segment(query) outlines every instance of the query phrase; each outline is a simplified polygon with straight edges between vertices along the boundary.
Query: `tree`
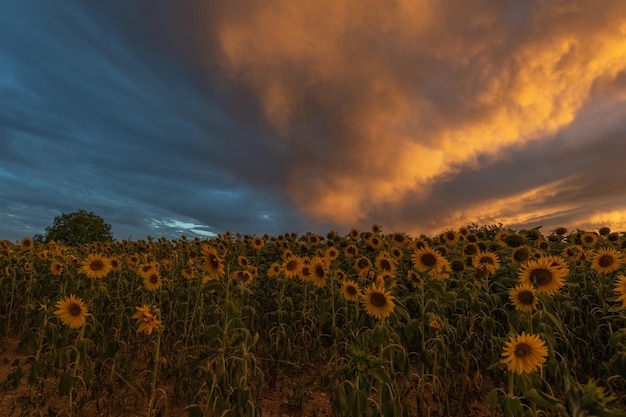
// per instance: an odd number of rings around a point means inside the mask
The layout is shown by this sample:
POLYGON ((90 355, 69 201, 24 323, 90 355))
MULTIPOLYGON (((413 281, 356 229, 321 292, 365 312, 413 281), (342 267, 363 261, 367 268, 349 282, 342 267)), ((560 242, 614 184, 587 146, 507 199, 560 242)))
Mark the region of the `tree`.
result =
POLYGON ((55 217, 53 225, 46 228, 45 242, 52 240, 58 241, 68 245, 76 245, 93 242, 110 242, 114 239, 111 233, 111 226, 104 221, 102 217, 92 212, 81 210, 68 214, 64 213, 55 217))

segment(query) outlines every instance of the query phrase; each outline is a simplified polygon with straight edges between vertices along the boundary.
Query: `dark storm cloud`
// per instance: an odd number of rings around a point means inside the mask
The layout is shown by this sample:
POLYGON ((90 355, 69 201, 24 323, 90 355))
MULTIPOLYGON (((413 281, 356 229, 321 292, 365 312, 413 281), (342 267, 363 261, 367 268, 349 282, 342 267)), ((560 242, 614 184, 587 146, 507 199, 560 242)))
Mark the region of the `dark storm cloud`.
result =
MULTIPOLYGON (((3 238, 13 239, 42 232, 58 214, 83 208, 98 213, 113 225, 113 233, 122 239, 131 235, 138 238, 157 231, 169 236, 179 234, 185 225, 194 224, 217 234, 228 228, 249 232, 274 228, 289 206, 277 189, 253 190, 255 181, 274 182, 279 175, 277 157, 267 154, 260 135, 232 123, 215 102, 189 81, 171 57, 161 52, 153 42, 140 10, 118 1, 117 6, 11 2, 11 13, 0 18, 0 63, 4 69, 0 82, 3 97, 0 101, 0 164, 3 238), (162 221, 162 226, 154 230, 155 221, 162 221)), ((286 214, 296 223, 302 219, 286 214)))

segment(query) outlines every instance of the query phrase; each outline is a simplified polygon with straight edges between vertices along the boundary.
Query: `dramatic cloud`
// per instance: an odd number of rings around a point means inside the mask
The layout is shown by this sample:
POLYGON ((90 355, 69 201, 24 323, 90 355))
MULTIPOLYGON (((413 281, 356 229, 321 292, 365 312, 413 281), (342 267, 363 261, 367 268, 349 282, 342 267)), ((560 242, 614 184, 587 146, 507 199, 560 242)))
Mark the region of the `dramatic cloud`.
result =
POLYGON ((392 1, 299 2, 236 0, 223 3, 197 0, 51 4, 14 1, 0 19, 0 199, 0 233, 10 239, 41 232, 57 214, 82 208, 95 211, 111 223, 117 238, 186 234, 208 236, 228 229, 245 233, 321 232, 382 224, 386 229, 428 234, 470 223, 501 223, 514 227, 596 227, 607 224, 617 230, 626 223, 626 169, 622 167, 626 136, 626 3, 619 0, 579 1, 481 1, 468 8, 466 2, 392 1))

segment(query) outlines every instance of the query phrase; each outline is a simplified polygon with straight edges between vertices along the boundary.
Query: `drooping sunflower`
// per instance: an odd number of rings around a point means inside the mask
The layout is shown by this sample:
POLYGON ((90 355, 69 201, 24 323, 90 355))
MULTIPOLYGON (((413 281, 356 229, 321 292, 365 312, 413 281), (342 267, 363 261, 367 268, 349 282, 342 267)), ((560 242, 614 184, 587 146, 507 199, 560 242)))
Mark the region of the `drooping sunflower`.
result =
POLYGON ((617 283, 616 283, 614 288, 614 292, 618 294, 620 296, 615 300, 617 301, 621 301, 622 302, 622 306, 626 308, 626 276, 620 274, 617 278, 617 283))
POLYGON ((508 370, 516 373, 520 375, 524 373, 531 373, 539 369, 547 359, 548 351, 544 341, 539 336, 523 333, 515 337, 511 336, 509 340, 505 345, 502 355, 504 357, 501 362, 506 364, 508 370))
POLYGON ((160 288, 162 284, 162 280, 159 273, 156 270, 154 271, 148 275, 142 276, 144 285, 146 289, 150 291, 154 291, 160 288))
POLYGON ((424 285, 424 281, 421 275, 415 272, 414 270, 410 269, 407 273, 407 279, 411 284, 414 288, 422 288, 424 285))
POLYGON ((517 310, 525 312, 532 312, 536 307, 538 300, 535 289, 532 285, 524 284, 519 284, 509 292, 509 297, 511 301, 514 305, 517 310))
POLYGON ((567 274, 566 270, 553 266, 551 259, 544 257, 542 258, 530 260, 522 264, 518 272, 518 276, 520 283, 530 285, 536 285, 536 291, 540 294, 555 294, 559 289, 565 285, 564 281, 567 274))
POLYGON ((56 303, 56 309, 53 313, 60 319, 62 323, 73 329, 80 328, 86 323, 86 318, 89 314, 82 300, 72 294, 56 303))
POLYGON ((83 261, 81 266, 78 272, 85 275, 91 279, 97 279, 105 277, 111 270, 111 264, 107 258, 98 254, 89 254, 87 258, 83 261))
POLYGON ((592 255, 591 262, 591 268, 599 273, 603 274, 607 274, 615 271, 621 267, 622 261, 622 253, 613 248, 607 248, 602 248, 598 250, 592 255))
POLYGON ((361 302, 367 314, 379 320, 388 317, 393 312, 395 305, 393 301, 394 297, 381 286, 374 284, 363 292, 361 296, 361 302))
POLYGON ((201 250, 203 258, 205 270, 211 279, 220 279, 225 273, 225 266, 223 261, 219 256, 216 248, 205 244, 206 245, 202 245, 201 250))
POLYGON ((316 257, 311 260, 310 270, 311 272, 311 279, 317 287, 322 287, 326 285, 327 269, 326 263, 325 263, 323 258, 316 257))
POLYGON ((415 251, 411 256, 411 260, 414 267, 420 271, 424 272, 432 269, 437 272, 441 272, 445 264, 445 258, 437 251, 425 245, 423 248, 415 251))
POLYGON ((344 280, 342 284, 342 293, 344 297, 348 301, 358 301, 361 295, 360 289, 356 282, 349 280, 344 280))
POLYGON ((282 270, 283 268, 285 278, 290 279, 297 277, 304 265, 303 259, 295 255, 291 255, 291 256, 285 259, 282 265, 282 270))
POLYGON ((145 333, 149 335, 156 329, 158 330, 161 326, 161 321, 157 319, 156 315, 152 312, 149 306, 145 305, 140 307, 136 307, 136 313, 131 317, 137 321, 137 333, 145 333))

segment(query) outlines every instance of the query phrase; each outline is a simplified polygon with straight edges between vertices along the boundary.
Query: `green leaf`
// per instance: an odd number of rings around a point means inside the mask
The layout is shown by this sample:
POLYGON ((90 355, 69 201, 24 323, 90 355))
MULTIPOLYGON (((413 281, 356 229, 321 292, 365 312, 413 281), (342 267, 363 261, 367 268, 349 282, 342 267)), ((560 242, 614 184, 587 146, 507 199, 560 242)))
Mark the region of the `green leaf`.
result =
POLYGON ((59 392, 62 394, 66 395, 70 394, 71 391, 75 384, 76 384, 77 379, 78 378, 71 375, 66 372, 62 373, 64 374, 61 374, 59 385, 59 392))

